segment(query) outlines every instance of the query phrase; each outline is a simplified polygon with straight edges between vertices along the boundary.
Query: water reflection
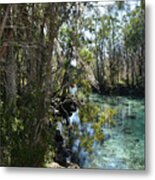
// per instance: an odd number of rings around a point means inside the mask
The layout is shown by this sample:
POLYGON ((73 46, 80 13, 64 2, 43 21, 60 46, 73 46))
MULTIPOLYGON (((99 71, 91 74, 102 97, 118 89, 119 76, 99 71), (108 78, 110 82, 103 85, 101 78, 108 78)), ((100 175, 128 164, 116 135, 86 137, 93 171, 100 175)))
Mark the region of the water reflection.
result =
POLYGON ((94 153, 89 154, 86 156, 86 160, 81 166, 85 168, 91 168, 114 169, 144 169, 144 135, 145 130, 144 119, 144 99, 135 99, 124 97, 102 97, 97 95, 90 98, 94 101, 104 110, 108 107, 115 108, 117 109, 117 113, 114 118, 116 122, 116 127, 111 128, 107 127, 103 127, 103 131, 106 136, 106 140, 103 144, 95 143, 94 148, 94 153))

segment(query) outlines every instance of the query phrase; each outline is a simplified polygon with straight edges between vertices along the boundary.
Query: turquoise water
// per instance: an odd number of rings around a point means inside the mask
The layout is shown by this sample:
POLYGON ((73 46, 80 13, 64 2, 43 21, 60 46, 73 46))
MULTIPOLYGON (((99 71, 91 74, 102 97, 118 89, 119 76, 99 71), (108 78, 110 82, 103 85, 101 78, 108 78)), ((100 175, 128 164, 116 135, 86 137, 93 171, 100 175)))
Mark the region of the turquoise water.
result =
POLYGON ((99 143, 95 144, 93 153, 90 154, 86 153, 85 156, 85 161, 81 164, 81 168, 90 168, 113 169, 136 169, 140 170, 145 168, 144 146, 145 140, 144 142, 145 134, 145 120, 144 116, 145 114, 144 109, 145 111, 144 104, 144 99, 138 99, 127 97, 122 97, 118 96, 116 97, 93 95, 91 98, 91 100, 98 104, 103 111, 107 108, 112 108, 116 109, 117 113, 113 118, 116 123, 116 127, 103 127, 103 131, 109 138, 101 144, 99 143))

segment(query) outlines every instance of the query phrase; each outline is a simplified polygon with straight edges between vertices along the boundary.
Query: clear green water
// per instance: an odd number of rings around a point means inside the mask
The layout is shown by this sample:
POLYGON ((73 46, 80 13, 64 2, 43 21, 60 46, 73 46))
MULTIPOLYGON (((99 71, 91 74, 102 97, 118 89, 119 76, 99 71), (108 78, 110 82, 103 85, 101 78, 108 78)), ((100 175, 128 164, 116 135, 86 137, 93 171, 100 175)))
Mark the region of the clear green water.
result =
POLYGON ((91 154, 87 154, 86 159, 82 165, 83 168, 90 168, 113 169, 136 169, 140 170, 145 168, 145 159, 144 154, 145 146, 144 148, 145 140, 145 120, 144 116, 145 114, 144 99, 138 99, 127 97, 119 97, 121 96, 113 97, 101 96, 97 95, 93 95, 90 99, 100 105, 101 109, 105 109, 109 107, 117 109, 117 113, 113 118, 116 122, 116 126, 111 128, 103 127, 104 134, 110 135, 110 138, 101 144, 96 144, 94 148, 94 152, 91 154))

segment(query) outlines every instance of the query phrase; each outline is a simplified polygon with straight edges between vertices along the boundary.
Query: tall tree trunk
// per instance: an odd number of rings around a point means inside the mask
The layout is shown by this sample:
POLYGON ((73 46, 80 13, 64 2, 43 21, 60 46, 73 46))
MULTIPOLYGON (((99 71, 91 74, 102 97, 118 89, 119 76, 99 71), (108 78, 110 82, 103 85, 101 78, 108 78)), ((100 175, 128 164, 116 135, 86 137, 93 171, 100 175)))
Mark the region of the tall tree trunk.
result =
POLYGON ((9 17, 8 22, 10 26, 10 28, 8 31, 8 33, 10 37, 8 44, 6 59, 6 68, 5 72, 6 77, 5 90, 6 97, 5 98, 5 119, 7 123, 7 132, 8 140, 7 144, 9 149, 10 149, 11 163, 11 165, 14 157, 14 156, 12 153, 12 146, 13 142, 12 135, 13 132, 12 125, 14 122, 16 114, 16 104, 17 92, 16 77, 16 73, 17 67, 15 57, 15 51, 14 47, 12 43, 14 40, 13 17, 14 6, 11 6, 9 10, 9 17))

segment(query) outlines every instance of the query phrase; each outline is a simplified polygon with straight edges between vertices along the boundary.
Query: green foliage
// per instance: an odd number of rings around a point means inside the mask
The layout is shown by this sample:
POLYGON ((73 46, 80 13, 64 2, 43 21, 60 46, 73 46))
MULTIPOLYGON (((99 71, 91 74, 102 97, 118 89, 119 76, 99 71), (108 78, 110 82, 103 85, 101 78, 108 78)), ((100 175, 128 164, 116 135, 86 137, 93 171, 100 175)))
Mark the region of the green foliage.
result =
POLYGON ((108 108, 106 109, 105 110, 105 111, 101 113, 98 121, 99 122, 103 125, 106 124, 110 127, 111 126, 115 126, 116 125, 114 119, 113 121, 113 117, 116 113, 117 112, 116 109, 108 108))
POLYGON ((90 137, 88 134, 84 134, 80 139, 80 146, 83 147, 88 151, 86 152, 92 153, 93 151, 92 144, 93 146, 94 138, 90 137))
POLYGON ((91 91, 91 86, 89 82, 87 82, 89 81, 83 78, 81 79, 77 79, 76 81, 80 88, 80 92, 79 90, 78 94, 82 93, 86 96, 87 94, 88 96, 91 91))
MULTIPOLYGON (((77 126, 71 127, 64 126, 64 138, 68 144, 73 141, 73 138, 80 137, 81 139, 81 145, 91 152, 92 150, 93 139, 99 142, 105 139, 102 125, 115 126, 115 121, 112 119, 116 112, 112 109, 105 109, 104 113, 97 104, 90 101, 89 96, 93 89, 88 78, 88 70, 93 72, 94 81, 98 81, 100 86, 100 90, 112 89, 116 87, 128 87, 132 83, 137 88, 144 87, 144 52, 144 5, 143 3, 133 10, 128 10, 126 6, 123 2, 117 2, 116 5, 105 8, 104 14, 101 11, 102 7, 97 7, 95 3, 77 4, 72 3, 36 4, 11 5, 12 9, 7 19, 7 23, 2 34, 2 40, 7 40, 5 43, 1 42, 0 51, 1 66, 0 71, 0 90, 0 112, 1 122, 0 133, 2 138, 1 145, 5 147, 6 164, 14 166, 42 166, 45 162, 49 162, 54 157, 56 150, 54 138, 57 122, 61 122, 64 117, 64 112, 57 107, 62 107, 63 102, 70 96, 68 88, 72 85, 76 85, 79 89, 73 99, 79 104, 79 115, 83 124, 91 123, 94 130, 94 134, 91 138, 86 131, 81 138, 77 126), (77 61, 77 66, 72 68, 70 62, 74 57, 77 61), (74 131, 76 137, 69 137, 69 131, 74 131), (57 99, 55 107, 50 106, 51 101, 57 99), (7 29, 11 27, 13 23, 16 28, 12 31, 7 29), (52 124, 51 128, 48 127, 48 123, 52 124), (58 39, 58 46, 54 41, 58 39)), ((8 6, 1 6, 0 12, 2 23, 5 19, 5 12, 8 6)))
POLYGON ((141 46, 144 42, 144 34, 145 32, 144 27, 145 29, 144 24, 145 23, 144 20, 145 20, 144 17, 144 12, 145 14, 144 10, 141 6, 137 6, 129 15, 128 13, 129 21, 123 29, 124 34, 126 38, 126 40, 125 42, 127 47, 130 47, 128 48, 133 49, 138 48, 138 46, 141 46))
POLYGON ((13 132, 20 131, 22 131, 24 128, 22 121, 17 119, 16 117, 14 121, 12 124, 12 128, 13 132))
POLYGON ((94 141, 94 140, 98 142, 99 142, 103 141, 105 136, 103 130, 103 126, 105 125, 109 125, 107 126, 112 127, 116 125, 115 120, 114 122, 113 117, 116 113, 116 110, 111 108, 106 109, 103 113, 99 108, 100 107, 95 104, 96 103, 88 102, 84 104, 86 105, 81 106, 79 113, 80 118, 83 124, 84 123, 91 123, 93 130, 94 128, 94 134, 92 138, 88 133, 84 131, 82 136, 81 139, 81 146, 85 147, 90 153, 92 150, 92 145, 94 141))
POLYGON ((85 122, 90 122, 97 121, 95 120, 99 117, 98 116, 100 110, 98 106, 93 103, 89 102, 88 103, 86 102, 85 104, 80 107, 79 116, 81 120, 81 121, 87 123, 85 122))
POLYGON ((93 59, 94 61, 93 53, 86 48, 84 48, 80 50, 80 53, 79 53, 83 61, 89 64, 92 63, 93 59))

